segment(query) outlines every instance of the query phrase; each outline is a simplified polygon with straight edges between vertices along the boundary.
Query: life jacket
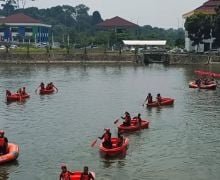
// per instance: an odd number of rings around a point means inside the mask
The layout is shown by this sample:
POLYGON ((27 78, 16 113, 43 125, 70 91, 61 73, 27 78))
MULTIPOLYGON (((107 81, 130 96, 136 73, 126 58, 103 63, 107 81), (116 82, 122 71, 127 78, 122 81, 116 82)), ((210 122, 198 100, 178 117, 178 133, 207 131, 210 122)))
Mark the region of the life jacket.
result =
POLYGON ((130 115, 126 115, 125 117, 125 121, 130 124, 131 120, 131 119, 130 115))
POLYGON ((149 103, 152 103, 152 96, 148 96, 147 99, 149 103))
POLYGON ((110 141, 110 135, 106 132, 104 135, 104 141, 110 141))
POLYGON ((45 89, 44 85, 42 84, 41 83, 40 87, 42 90, 45 89))
POLYGON ((162 101, 162 97, 157 97, 158 102, 161 102, 162 101))
POLYGON ((68 171, 64 173, 61 173, 61 176, 62 180, 70 180, 70 172, 68 171))
POLYGON ((122 146, 123 142, 123 137, 119 137, 118 140, 118 144, 116 145, 121 146, 122 146))
POLYGON ((82 174, 81 177, 82 180, 90 180, 89 175, 88 173, 88 175, 82 174))
POLYGON ((4 147, 5 145, 5 139, 6 138, 2 137, 0 139, 0 148, 4 147))

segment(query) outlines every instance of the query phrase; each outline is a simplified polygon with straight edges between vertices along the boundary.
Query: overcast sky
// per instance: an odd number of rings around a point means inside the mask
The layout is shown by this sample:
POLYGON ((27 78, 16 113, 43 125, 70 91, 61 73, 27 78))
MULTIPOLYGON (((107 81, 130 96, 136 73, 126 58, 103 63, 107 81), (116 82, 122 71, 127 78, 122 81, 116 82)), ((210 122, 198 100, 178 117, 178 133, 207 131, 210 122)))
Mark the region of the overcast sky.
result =
POLYGON ((111 18, 115 16, 119 16, 140 25, 148 25, 166 28, 173 28, 182 27, 183 23, 182 14, 183 14, 196 8, 203 4, 207 0, 37 0, 33 1, 27 0, 28 2, 26 6, 35 6, 41 8, 47 8, 53 6, 67 4, 73 6, 80 4, 84 4, 90 8, 89 14, 92 14, 93 11, 99 11, 103 19, 111 18))

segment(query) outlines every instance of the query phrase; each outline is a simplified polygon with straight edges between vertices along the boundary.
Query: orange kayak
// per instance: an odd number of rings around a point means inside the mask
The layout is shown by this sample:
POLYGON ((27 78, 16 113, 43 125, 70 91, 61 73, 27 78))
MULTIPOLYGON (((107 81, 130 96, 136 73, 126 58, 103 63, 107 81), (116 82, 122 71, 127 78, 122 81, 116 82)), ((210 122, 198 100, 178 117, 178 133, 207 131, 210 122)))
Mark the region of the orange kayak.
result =
MULTIPOLYGON (((80 179, 82 172, 83 171, 73 171, 75 172, 71 172, 74 174, 70 176, 70 180, 80 180, 80 179)), ((93 175, 93 176, 95 180, 95 173, 93 172, 89 172, 93 175)))
POLYGON ((145 129, 149 127, 149 121, 147 120, 143 120, 141 121, 141 125, 140 127, 137 121, 138 120, 131 120, 131 125, 129 126, 125 126, 122 124, 118 126, 118 131, 119 129, 120 133, 132 132, 137 131, 143 129, 145 129))
POLYGON ((103 147, 102 142, 99 147, 100 153, 104 156, 110 157, 114 157, 119 155, 122 154, 126 154, 127 148, 128 148, 129 140, 128 138, 124 138, 124 142, 123 142, 122 146, 117 146, 118 142, 118 138, 115 137, 111 138, 112 146, 112 148, 111 149, 103 147))
POLYGON ((8 143, 8 153, 3 155, 0 155, 0 164, 2 164, 16 160, 19 155, 19 149, 18 145, 12 143, 8 143))
POLYGON ((147 103, 147 107, 155 107, 166 106, 173 105, 174 101, 174 99, 170 98, 162 98, 162 100, 159 104, 157 101, 153 101, 152 103, 147 103))

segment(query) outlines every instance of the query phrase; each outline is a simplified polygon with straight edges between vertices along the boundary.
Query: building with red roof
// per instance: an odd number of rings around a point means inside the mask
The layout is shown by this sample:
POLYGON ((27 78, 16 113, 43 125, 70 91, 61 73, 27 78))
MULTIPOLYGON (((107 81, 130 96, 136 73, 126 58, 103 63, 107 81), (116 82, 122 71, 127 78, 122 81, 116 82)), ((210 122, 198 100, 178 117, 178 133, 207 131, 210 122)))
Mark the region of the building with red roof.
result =
POLYGON ((106 19, 106 20, 96 25, 97 28, 101 31, 107 31, 111 32, 108 38, 108 46, 112 45, 112 47, 120 47, 121 43, 122 45, 122 40, 127 39, 127 36, 128 32, 133 33, 135 33, 134 34, 138 32, 137 30, 139 27, 138 25, 134 23, 122 18, 118 16, 117 16, 110 19, 106 19))
POLYGON ((137 28, 138 26, 138 25, 128 21, 118 16, 117 16, 115 17, 114 17, 110 19, 108 19, 98 24, 97 23, 97 27, 102 28, 137 28))
POLYGON ((51 25, 50 25, 43 23, 39 20, 33 18, 22 13, 18 13, 7 17, 1 17, 0 20, 0 41, 4 41, 11 42, 18 41, 33 40, 36 42, 48 42, 51 25))
POLYGON ((187 13, 183 14, 183 18, 185 18, 189 17, 194 14, 198 13, 202 13, 211 15, 216 14, 216 10, 220 5, 220 0, 210 0, 208 1, 207 1, 202 5, 195 9, 187 13))

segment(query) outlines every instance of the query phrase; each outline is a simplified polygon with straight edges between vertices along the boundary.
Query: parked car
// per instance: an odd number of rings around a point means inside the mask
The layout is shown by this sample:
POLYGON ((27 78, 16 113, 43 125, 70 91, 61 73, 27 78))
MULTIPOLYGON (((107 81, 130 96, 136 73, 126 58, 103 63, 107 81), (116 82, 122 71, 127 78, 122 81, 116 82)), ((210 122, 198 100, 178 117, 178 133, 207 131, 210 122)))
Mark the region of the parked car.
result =
POLYGON ((35 46, 35 47, 40 48, 44 48, 48 46, 48 44, 46 43, 37 43, 35 46))
POLYGON ((0 50, 2 50, 6 49, 6 46, 5 45, 1 45, 0 48, 0 50))
POLYGON ((11 46, 10 44, 10 49, 14 49, 18 47, 17 45, 12 44, 11 46))

